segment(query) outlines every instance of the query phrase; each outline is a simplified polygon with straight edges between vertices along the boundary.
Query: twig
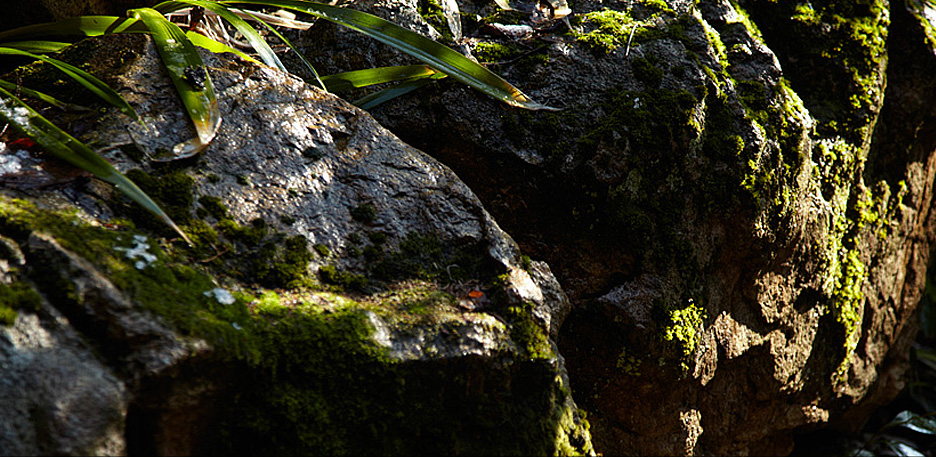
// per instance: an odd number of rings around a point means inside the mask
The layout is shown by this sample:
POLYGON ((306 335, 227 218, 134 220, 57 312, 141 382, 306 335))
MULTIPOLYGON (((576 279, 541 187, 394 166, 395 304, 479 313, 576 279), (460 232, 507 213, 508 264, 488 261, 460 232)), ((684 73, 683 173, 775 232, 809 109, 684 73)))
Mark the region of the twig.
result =
POLYGON ((626 46, 624 57, 625 59, 628 57, 633 37, 638 26, 639 25, 635 23, 632 28, 627 41, 626 46))

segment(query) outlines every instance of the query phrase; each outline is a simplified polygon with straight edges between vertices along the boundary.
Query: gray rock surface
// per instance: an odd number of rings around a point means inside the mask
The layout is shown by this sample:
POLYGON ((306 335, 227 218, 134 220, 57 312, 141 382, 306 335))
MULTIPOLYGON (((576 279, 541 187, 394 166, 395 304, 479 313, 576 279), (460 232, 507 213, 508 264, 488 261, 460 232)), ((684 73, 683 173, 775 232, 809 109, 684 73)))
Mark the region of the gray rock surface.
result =
POLYGON ((365 113, 290 76, 228 56, 204 55, 225 119, 216 139, 202 156, 187 163, 153 166, 145 157, 193 135, 148 38, 110 37, 82 44, 79 55, 132 103, 149 127, 145 132, 114 112, 87 122, 71 120, 75 133, 150 192, 197 243, 191 248, 109 188, 26 152, 5 151, 21 166, 5 168, 0 231, 23 256, 7 255, 9 282, 29 285, 42 295, 42 310, 18 309, 14 325, 1 330, 0 349, 1 382, 24 387, 38 377, 48 379, 36 396, 0 395, 4 449, 69 454, 149 453, 171 455, 226 451, 258 454, 301 453, 591 453, 588 432, 569 393, 564 364, 553 339, 571 305, 545 263, 526 260, 466 186, 447 167, 393 137, 365 113), (91 417, 81 419, 55 396, 69 397, 91 417), (32 340, 44 338, 66 349, 43 357, 33 354, 52 345, 32 340), (119 67, 108 66, 119 49, 127 57, 119 67), (47 441, 41 430, 53 428, 55 440, 47 441), (95 381, 69 390, 70 382, 95 381), (78 215, 60 212, 77 205, 78 215))

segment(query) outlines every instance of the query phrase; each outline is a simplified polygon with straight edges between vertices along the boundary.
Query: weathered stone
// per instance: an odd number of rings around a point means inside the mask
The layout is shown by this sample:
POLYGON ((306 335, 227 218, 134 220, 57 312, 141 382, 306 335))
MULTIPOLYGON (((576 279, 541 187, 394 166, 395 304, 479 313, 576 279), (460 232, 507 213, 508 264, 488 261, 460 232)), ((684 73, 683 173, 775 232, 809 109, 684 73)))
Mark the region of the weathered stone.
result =
MULTIPOLYGON (((187 247, 153 217, 131 205, 116 191, 25 152, 16 156, 24 165, 2 176, 7 184, 0 202, 0 233, 23 252, 22 270, 52 308, 61 311, 63 330, 81 335, 91 348, 85 357, 112 373, 124 410, 114 423, 127 431, 118 453, 187 454, 226 451, 255 454, 310 453, 440 453, 549 454, 592 453, 588 432, 569 393, 564 364, 553 339, 571 305, 545 264, 526 259, 466 186, 447 167, 396 139, 364 112, 280 72, 227 56, 204 54, 225 121, 212 145, 197 160, 160 167, 144 159, 194 135, 148 38, 119 36, 84 42, 71 51, 124 94, 147 124, 146 131, 115 112, 97 116, 94 123, 76 121, 74 131, 152 195, 196 242, 187 247), (77 216, 62 211, 77 205, 77 216), (114 55, 124 56, 115 71, 114 55)), ((32 449, 34 437, 22 435, 16 449, 32 449)), ((62 453, 98 452, 97 448, 62 448, 62 453)), ((15 372, 3 372, 0 378, 21 383, 15 372)), ((34 318, 22 309, 16 322, 34 318)), ((12 411, 0 409, 0 417, 15 417, 12 411)))
MULTIPOLYGON (((544 31, 545 39, 516 42, 464 26, 471 53, 483 61, 502 63, 494 68, 536 101, 564 109, 557 113, 516 111, 458 85, 439 84, 374 109, 375 118, 403 139, 453 167, 530 256, 546 259, 573 302, 573 312, 558 336, 578 402, 589 412, 598 451, 613 454, 782 454, 791 451, 793 432, 831 425, 851 430, 899 391, 934 229, 929 215, 935 143, 930 136, 931 102, 932 31, 904 10, 904 4, 813 2, 805 6, 772 2, 666 2, 586 2, 573 5, 572 30, 544 31), (508 55, 483 55, 492 48, 508 55)), ((346 71, 359 55, 375 56, 374 46, 334 55, 327 46, 318 50, 330 71, 346 71)), ((462 12, 480 8, 462 1, 462 12)))

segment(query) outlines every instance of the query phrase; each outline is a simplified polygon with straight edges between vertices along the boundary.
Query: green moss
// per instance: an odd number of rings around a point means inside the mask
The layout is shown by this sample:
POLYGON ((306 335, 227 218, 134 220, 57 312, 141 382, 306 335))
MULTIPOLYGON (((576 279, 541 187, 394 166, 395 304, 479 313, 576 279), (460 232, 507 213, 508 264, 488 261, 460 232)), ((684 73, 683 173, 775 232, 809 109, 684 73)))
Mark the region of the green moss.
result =
POLYGON ((209 196, 203 196, 198 199, 198 202, 205 211, 211 216, 218 220, 221 220, 229 218, 228 208, 219 197, 209 196))
POLYGON ((251 184, 251 180, 249 176, 245 175, 238 175, 237 174, 236 179, 237 184, 244 186, 250 186, 251 184))
POLYGON ((309 264, 313 259, 313 253, 309 250, 307 239, 301 235, 287 238, 283 241, 275 239, 263 244, 253 257, 253 274, 260 283, 272 287, 284 287, 288 288, 309 287, 313 285, 309 276, 309 264))
POLYGON ((578 32, 574 30, 571 32, 576 41, 597 54, 607 54, 612 52, 620 46, 626 44, 631 25, 636 21, 626 12, 621 12, 609 9, 604 9, 577 16, 576 25, 587 26, 590 30, 586 32, 578 32))
POLYGON ((6 284, 0 283, 0 325, 5 326, 9 326, 13 325, 17 316, 17 310, 21 310, 38 311, 41 305, 41 298, 37 292, 28 284, 21 282, 14 282, 11 284, 6 284))
POLYGON ((258 245, 268 233, 268 228, 263 219, 255 219, 250 226, 242 226, 236 222, 230 219, 225 219, 220 221, 216 225, 216 229, 226 237, 250 247, 254 247, 258 245))
POLYGON ((388 237, 387 233, 381 232, 372 232, 368 234, 368 238, 373 244, 377 245, 381 245, 385 243, 388 237))
POLYGON ((845 336, 844 349, 844 357, 832 378, 840 382, 845 380, 846 372, 850 365, 852 356, 857 346, 861 333, 861 308, 864 296, 861 290, 868 277, 868 273, 856 250, 849 250, 845 256, 842 266, 841 272, 838 276, 832 298, 833 315, 838 323, 843 327, 845 336))
POLYGON ((656 65, 655 59, 651 58, 638 57, 631 60, 631 67, 635 77, 652 88, 658 87, 662 82, 664 75, 664 71, 656 65))
POLYGON ((488 276, 491 268, 485 256, 474 248, 465 248, 444 244, 435 235, 412 232, 406 235, 395 250, 387 252, 376 246, 369 246, 364 249, 364 256, 370 261, 369 270, 374 277, 383 280, 420 279, 447 282, 455 280, 488 276))
POLYGON ((326 245, 322 244, 316 244, 312 246, 314 247, 313 248, 321 257, 326 257, 330 256, 331 252, 331 251, 326 245))
MULTIPOLYGON (((192 219, 194 200, 193 188, 194 180, 180 171, 172 171, 150 174, 138 169, 131 169, 124 174, 159 205, 173 221, 180 225, 188 224, 192 219)), ((170 233, 171 231, 162 220, 135 203, 127 205, 115 205, 138 226, 161 233, 170 233)), ((121 194, 115 194, 115 198, 125 201, 130 201, 121 194)))
POLYGON ((525 302, 522 306, 510 306, 503 310, 503 315, 510 323, 510 331, 511 339, 523 350, 524 357, 534 359, 554 359, 555 355, 548 340, 548 336, 543 328, 535 322, 532 312, 534 304, 525 302))
POLYGON ((642 361, 640 358, 636 357, 628 352, 626 347, 623 347, 618 356, 615 366, 623 373, 627 376, 640 376, 640 368, 642 361))
POLYGON ((759 0, 745 4, 748 11, 760 26, 766 40, 779 56, 787 77, 804 100, 811 113, 819 121, 818 132, 827 137, 838 135, 855 144, 860 144, 868 133, 881 103, 884 87, 883 68, 886 61, 886 45, 889 22, 888 3, 880 0, 871 0, 859 2, 837 2, 825 0, 806 3, 759 0), (794 60, 797 65, 787 65, 794 60))
POLYGON ((373 223, 376 219, 376 209, 373 205, 369 203, 365 203, 355 207, 351 211, 351 217, 355 220, 362 223, 368 224, 373 223))
MULTIPOLYGON (((34 229, 50 233, 67 249, 88 260, 134 302, 157 315, 182 334, 206 339, 216 351, 216 356, 233 363, 237 376, 224 381, 233 393, 217 402, 222 408, 211 448, 219 452, 256 455, 434 455, 467 454, 529 455, 575 454, 590 449, 587 434, 564 403, 568 396, 554 364, 545 348, 548 341, 532 320, 529 305, 507 314, 526 356, 492 370, 473 357, 407 362, 389 358, 388 349, 374 341, 374 317, 369 306, 391 311, 402 306, 413 316, 429 318, 437 307, 455 308, 453 297, 432 286, 391 305, 381 296, 366 304, 334 294, 318 292, 280 294, 261 290, 257 296, 233 290, 234 303, 219 302, 214 291, 217 280, 199 263, 188 264, 158 248, 150 238, 145 240, 156 260, 139 269, 117 247, 131 247, 140 233, 129 229, 118 231, 91 226, 72 214, 42 211, 27 203, 0 197, 0 233, 22 243, 34 229)), ((272 253, 279 261, 303 264, 310 255, 305 238, 295 237, 281 241, 285 249, 272 253)), ((82 305, 67 287, 51 284, 47 291, 57 303, 82 305)), ((38 270, 43 277, 55 277, 38 270)))
POLYGON ((472 54, 481 62, 486 63, 490 63, 506 61, 511 59, 524 52, 518 48, 516 44, 505 44, 494 42, 479 41, 473 45, 472 54))
POLYGON ((440 33, 442 42, 450 43, 455 40, 450 29, 442 7, 439 0, 419 0, 417 7, 419 15, 425 19, 436 31, 440 33))
MULTIPOLYGON (((65 248, 92 262, 113 284, 147 309, 161 316, 184 334, 196 335, 218 345, 222 352, 229 355, 247 357, 251 350, 236 327, 248 325, 248 315, 242 299, 226 306, 205 294, 217 287, 212 279, 202 271, 174 262, 151 238, 141 238, 143 244, 150 247, 146 251, 156 259, 138 266, 136 259, 127 258, 126 252, 116 248, 134 248, 139 242, 132 237, 138 232, 115 231, 89 225, 72 214, 43 211, 23 201, 0 198, 0 233, 22 240, 33 230, 38 230, 52 235, 65 248)), ((82 306, 69 284, 56 284, 43 290, 50 298, 61 304, 71 303, 82 306)), ((37 275, 44 277, 57 277, 44 271, 49 265, 35 265, 37 275)))
POLYGON ((225 440, 216 449, 261 456, 291 454, 314 455, 442 455, 453 454, 552 455, 558 452, 578 453, 589 444, 580 424, 575 424, 572 413, 557 403, 569 393, 559 384, 552 386, 542 381, 556 378, 549 362, 527 361, 512 365, 509 372, 481 370, 467 359, 402 364, 389 358, 385 348, 374 343, 372 320, 352 301, 326 313, 308 304, 290 306, 269 298, 255 308, 257 321, 254 337, 268 356, 258 358, 239 380, 251 388, 242 388, 222 416, 230 418, 224 425, 225 440))
POLYGON ((704 308, 699 307, 690 299, 685 308, 668 310, 668 323, 664 326, 661 336, 664 341, 676 343, 681 354, 680 363, 684 374, 688 372, 693 362, 693 358, 701 340, 701 333, 706 316, 704 308))
POLYGON ((356 290, 363 290, 366 286, 368 281, 364 276, 342 271, 331 265, 325 265, 319 268, 319 275, 324 282, 339 286, 345 289, 356 290))

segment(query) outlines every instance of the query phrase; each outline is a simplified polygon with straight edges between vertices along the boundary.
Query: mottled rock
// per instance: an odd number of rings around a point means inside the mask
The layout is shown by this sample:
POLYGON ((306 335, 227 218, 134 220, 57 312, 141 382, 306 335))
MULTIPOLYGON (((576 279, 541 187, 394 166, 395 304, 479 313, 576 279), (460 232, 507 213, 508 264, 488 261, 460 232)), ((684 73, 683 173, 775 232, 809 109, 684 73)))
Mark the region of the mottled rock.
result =
MULTIPOLYGON (((610 454, 781 454, 791 451, 793 433, 831 425, 852 430, 899 391, 933 237, 930 215, 934 141, 929 135, 932 113, 927 75, 933 64, 932 25, 889 2, 782 4, 768 2, 577 2, 571 27, 540 31, 540 38, 517 39, 494 35, 463 16, 463 31, 469 50, 537 101, 564 109, 559 112, 518 112, 462 87, 441 83, 374 109, 374 117, 403 139, 453 167, 530 256, 546 259, 573 303, 573 311, 558 337, 577 400, 589 412, 598 451, 610 454)), ((347 70, 359 55, 376 55, 370 46, 353 53, 331 54, 325 46, 320 60, 332 71, 347 70)), ((483 11, 476 3, 460 2, 461 12, 483 11)), ((519 24, 528 18, 503 14, 496 19, 519 24)))
MULTIPOLYGON (((256 455, 311 454, 551 454, 592 453, 588 431, 569 393, 563 360, 553 340, 571 305, 546 264, 525 258, 470 191, 447 167, 395 138, 363 112, 288 75, 229 56, 204 55, 225 119, 213 144, 197 159, 166 165, 150 164, 145 158, 194 135, 147 37, 120 36, 85 42, 72 51, 125 95, 147 124, 147 131, 110 112, 89 121, 70 118, 75 134, 102 153, 160 203, 196 244, 187 246, 157 220, 108 187, 30 153, 16 153, 23 166, 2 176, 7 185, 0 201, 0 233, 24 254, 16 282, 35 284, 45 306, 61 313, 60 327, 88 342, 79 360, 108 374, 119 408, 100 406, 123 439, 103 447, 60 447, 61 452, 188 454, 224 451, 256 455)), ((16 449, 38 446, 35 435, 21 434, 16 449)), ((15 326, 37 319, 33 311, 18 309, 15 326)), ((3 382, 23 382, 17 371, 3 371, 3 382)), ((81 437, 108 436, 101 425, 81 437)), ((12 409, 2 408, 0 416, 21 421, 12 409)))

